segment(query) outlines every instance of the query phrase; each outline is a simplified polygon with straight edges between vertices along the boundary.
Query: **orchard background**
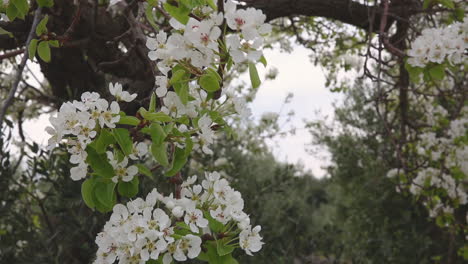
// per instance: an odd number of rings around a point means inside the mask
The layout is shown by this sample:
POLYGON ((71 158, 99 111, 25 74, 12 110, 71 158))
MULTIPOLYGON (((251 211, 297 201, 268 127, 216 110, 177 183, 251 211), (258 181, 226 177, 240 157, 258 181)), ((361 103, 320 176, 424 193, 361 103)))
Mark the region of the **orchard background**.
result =
MULTIPOLYGON (((467 77, 468 23, 466 2, 454 0, 295 0, 243 0, 238 1, 188 0, 2 0, 0 6, 1 85, 0 92, 0 263, 172 263, 185 261, 192 263, 461 263, 468 259, 467 195, 468 157, 468 92, 467 77), (281 73, 272 70, 261 76, 258 69, 269 65, 267 50, 274 49, 289 52, 298 45, 310 50, 309 60, 323 68, 327 89, 343 98, 335 107, 333 119, 304 120, 299 128, 290 125, 293 113, 268 112, 255 120, 249 108, 261 86, 265 87, 281 73), (314 146, 326 149, 332 158, 323 178, 318 178, 301 167, 277 159, 272 153, 271 142, 295 133, 298 128, 311 134, 314 146), (42 145, 25 137, 23 123, 45 114, 49 115, 48 144, 42 145)), ((304 78, 300 65, 296 65, 296 79, 304 78)), ((288 94, 283 105, 294 104, 288 94)))

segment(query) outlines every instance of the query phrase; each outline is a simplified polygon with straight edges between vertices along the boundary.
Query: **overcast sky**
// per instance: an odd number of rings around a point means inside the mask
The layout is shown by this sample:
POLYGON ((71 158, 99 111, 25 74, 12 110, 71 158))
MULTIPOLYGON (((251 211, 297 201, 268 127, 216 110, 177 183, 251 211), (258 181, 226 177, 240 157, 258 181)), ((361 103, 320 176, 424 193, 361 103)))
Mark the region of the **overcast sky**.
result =
MULTIPOLYGON (((319 118, 323 119, 324 116, 333 117, 333 102, 340 100, 341 96, 326 89, 324 75, 320 67, 316 67, 310 62, 309 57, 311 51, 299 46, 295 46, 292 53, 282 53, 275 50, 266 50, 265 55, 268 61, 267 71, 270 67, 276 67, 279 73, 276 79, 272 81, 267 81, 262 85, 252 106, 252 110, 256 118, 259 119, 262 113, 268 111, 278 112, 287 94, 291 92, 294 96, 291 102, 286 108, 282 110, 283 116, 292 109, 296 113, 292 123, 298 129, 295 135, 277 139, 275 144, 271 144, 275 155, 279 160, 295 163, 301 162, 306 169, 310 169, 316 177, 322 177, 324 174, 324 170, 320 168, 329 163, 325 159, 328 153, 323 151, 313 155, 306 153, 305 149, 307 144, 311 143, 312 139, 307 130, 300 129, 304 127, 303 119, 314 120, 319 118)), ((264 73, 263 66, 258 66, 259 72, 264 73)))
MULTIPOLYGON (((333 113, 333 102, 339 100, 340 95, 331 93, 324 85, 325 81, 323 72, 319 67, 315 67, 309 60, 310 51, 297 45, 292 53, 281 53, 276 50, 265 50, 265 56, 269 63, 265 70, 262 65, 257 66, 261 77, 272 67, 277 67, 279 74, 275 80, 266 81, 259 89, 257 96, 251 107, 255 118, 259 119, 263 112, 278 112, 287 94, 292 92, 294 96, 289 105, 282 110, 283 117, 280 122, 290 110, 294 110, 296 114, 291 124, 298 128, 296 135, 283 138, 278 138, 270 144, 275 155, 279 160, 294 163, 302 163, 306 169, 311 170, 316 177, 323 177, 324 171, 320 168, 328 163, 323 159, 328 154, 323 151, 313 155, 306 153, 305 148, 312 140, 310 135, 304 128, 303 119, 313 120, 325 116, 331 117, 333 113), (316 112, 321 111, 319 116, 316 112)), ((44 130, 48 123, 47 116, 42 116, 38 119, 29 121, 24 124, 25 133, 28 138, 44 145, 48 137, 44 130)))

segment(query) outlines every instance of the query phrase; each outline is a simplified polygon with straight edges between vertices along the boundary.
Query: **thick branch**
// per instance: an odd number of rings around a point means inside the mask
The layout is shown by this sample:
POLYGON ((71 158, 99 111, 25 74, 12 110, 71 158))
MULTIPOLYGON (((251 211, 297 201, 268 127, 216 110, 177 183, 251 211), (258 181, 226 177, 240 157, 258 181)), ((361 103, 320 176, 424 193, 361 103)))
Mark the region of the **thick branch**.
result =
MULTIPOLYGON (((267 16, 267 21, 282 17, 288 17, 297 15, 322 17, 332 19, 364 29, 368 30, 371 25, 375 32, 378 32, 383 9, 379 6, 371 6, 359 3, 349 0, 241 0, 249 6, 261 9, 267 16), (372 12, 376 12, 373 22, 371 16, 372 12)), ((420 8, 416 3, 396 5, 391 5, 388 11, 389 15, 388 22, 389 26, 397 16, 399 17, 403 13, 416 13, 420 8)))

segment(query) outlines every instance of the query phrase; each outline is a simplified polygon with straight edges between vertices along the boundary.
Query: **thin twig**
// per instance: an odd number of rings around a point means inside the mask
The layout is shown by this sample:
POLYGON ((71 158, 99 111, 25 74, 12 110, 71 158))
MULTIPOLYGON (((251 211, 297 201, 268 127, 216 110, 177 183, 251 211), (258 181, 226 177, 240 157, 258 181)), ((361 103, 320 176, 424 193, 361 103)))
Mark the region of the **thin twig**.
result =
POLYGON ((29 33, 25 45, 24 55, 23 56, 19 66, 11 89, 7 97, 2 104, 0 111, 0 129, 3 124, 3 120, 6 114, 7 110, 12 103, 21 78, 22 74, 27 62, 28 58, 28 48, 27 48, 35 33, 35 29, 39 21, 42 12, 42 8, 38 6, 38 8, 35 12, 34 19, 29 33))
POLYGON ((10 58, 18 55, 24 53, 25 49, 22 48, 22 49, 15 50, 10 52, 6 52, 0 55, 0 62, 4 59, 10 58))

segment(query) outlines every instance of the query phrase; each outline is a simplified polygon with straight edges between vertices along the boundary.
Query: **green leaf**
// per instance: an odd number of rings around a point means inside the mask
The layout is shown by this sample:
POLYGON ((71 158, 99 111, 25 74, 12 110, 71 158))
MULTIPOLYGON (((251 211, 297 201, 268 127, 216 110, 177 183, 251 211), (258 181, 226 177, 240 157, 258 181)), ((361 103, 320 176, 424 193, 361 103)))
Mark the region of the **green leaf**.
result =
POLYGON ((460 8, 456 8, 454 12, 454 16, 457 21, 462 22, 463 22, 464 16, 465 16, 465 12, 464 9, 460 8))
POLYGON ((151 146, 151 152, 156 161, 160 163, 162 166, 167 167, 169 166, 169 164, 167 152, 167 144, 165 143, 158 145, 154 143, 151 146))
POLYGON ((249 73, 251 81, 252 86, 254 89, 259 87, 261 83, 258 73, 257 69, 254 63, 250 62, 249 63, 249 73))
POLYGON ((95 205, 93 197, 93 193, 95 182, 93 179, 86 179, 82 184, 81 188, 81 192, 83 200, 87 206, 91 209, 95 209, 95 205))
POLYGON ((151 6, 156 7, 158 3, 158 0, 147 0, 148 4, 151 6))
POLYGON ((151 100, 150 98, 149 112, 155 112, 156 110, 156 94, 153 92, 152 91, 151 100))
POLYGON ((176 222, 176 226, 177 226, 183 229, 190 230, 191 230, 189 225, 188 225, 184 222, 176 222))
POLYGON ((15 5, 11 4, 9 4, 6 11, 7 16, 10 21, 16 20, 14 19, 19 16, 19 12, 15 5))
POLYGON ((133 150, 133 141, 128 130, 124 128, 115 128, 113 132, 114 137, 124 154, 128 156, 128 155, 132 154, 133 150))
POLYGON ((154 29, 159 29, 158 25, 156 24, 156 20, 155 20, 153 11, 153 7, 151 4, 147 6, 145 10, 145 15, 147 20, 154 29))
POLYGON ((107 178, 111 178, 115 176, 115 175, 113 167, 109 163, 105 154, 98 154, 95 149, 89 146, 85 149, 88 155, 86 161, 91 167, 95 173, 102 177, 107 178))
POLYGON ((49 41, 48 40, 49 46, 57 48, 61 45, 60 44, 58 40, 50 40, 49 41))
POLYGON ((130 182, 119 182, 117 187, 119 194, 128 198, 132 198, 133 197, 138 193, 139 181, 138 177, 135 176, 130 182))
POLYGON ((142 164, 135 164, 135 166, 137 166, 139 173, 149 177, 152 178, 153 178, 153 175, 150 169, 147 168, 146 165, 142 164))
POLYGON ((153 144, 160 145, 162 144, 167 136, 166 132, 164 130, 160 124, 154 123, 150 125, 150 133, 153 143, 153 144))
POLYGON ((176 150, 175 150, 172 162, 172 165, 169 171, 167 171, 165 175, 168 177, 172 177, 173 176, 182 169, 182 167, 186 164, 187 160, 187 156, 185 151, 184 149, 176 148, 176 150))
POLYGON ((217 10, 217 6, 214 1, 215 0, 206 0, 206 2, 213 10, 217 10))
POLYGON ((204 217, 209 221, 209 225, 210 229, 216 233, 218 233, 222 231, 224 227, 224 225, 216 220, 212 217, 211 216, 209 212, 205 211, 204 212, 204 217))
POLYGON ((178 7, 176 7, 166 2, 166 3, 163 4, 164 9, 173 17, 181 23, 185 25, 188 21, 189 19, 189 15, 191 11, 190 9, 183 5, 181 5, 178 7))
POLYGON ((210 264, 238 264, 238 262, 234 259, 230 253, 222 256, 221 257, 217 251, 217 246, 215 242, 214 241, 210 241, 204 244, 206 249, 206 251, 202 251, 198 257, 197 258, 204 261, 208 261, 209 263, 210 264))
POLYGON ((0 28, 0 35, 7 35, 12 38, 13 37, 14 37, 12 33, 6 30, 1 27, 0 28))
POLYGON ((14 4, 18 11, 18 17, 24 19, 25 15, 28 13, 29 9, 29 5, 27 0, 11 0, 12 4, 14 4))
POLYGON ((217 71, 211 68, 208 68, 207 70, 211 75, 216 77, 219 83, 220 82, 222 81, 222 78, 217 71))
POLYGON ((205 90, 209 92, 214 92, 220 89, 220 85, 218 81, 217 77, 210 73, 206 73, 200 77, 199 81, 199 85, 205 90))
POLYGON ((439 3, 444 6, 450 9, 454 9, 455 7, 455 6, 452 0, 438 0, 439 3))
POLYGON ((433 67, 432 66, 429 70, 429 73, 433 80, 438 81, 440 81, 444 79, 445 75, 445 69, 444 65, 437 65, 433 67))
POLYGON ((423 5, 423 9, 427 9, 435 0, 424 0, 423 5))
POLYGON ((180 0, 180 4, 181 3, 187 7, 187 8, 192 9, 199 6, 205 5, 205 1, 201 0, 180 0))
POLYGON ((32 61, 35 56, 37 48, 38 40, 36 39, 32 39, 28 47, 28 54, 30 61, 31 59, 32 61))
POLYGON ((259 61, 264 65, 265 68, 267 66, 267 62, 266 58, 262 55, 259 61))
POLYGON ((38 46, 37 49, 38 54, 41 59, 45 62, 50 62, 51 58, 50 48, 48 42, 46 41, 41 41, 38 46))
POLYGON ((42 34, 46 34, 48 31, 46 26, 49 18, 47 14, 38 24, 35 31, 37 36, 41 36, 42 34))
POLYGON ((232 57, 229 57, 228 61, 226 66, 228 71, 232 68, 233 62, 232 57))
POLYGON ((54 3, 54 0, 37 0, 37 4, 38 3, 40 7, 53 7, 54 3))
POLYGON ((413 66, 407 62, 405 64, 405 68, 408 72, 410 77, 411 82, 415 83, 419 83, 420 79, 420 76, 424 69, 419 67, 413 66))
POLYGON ((183 81, 185 82, 187 78, 183 78, 186 77, 187 77, 187 71, 183 69, 178 69, 180 70, 175 71, 172 76, 170 80, 170 84, 173 85, 176 83, 183 81))
POLYGON ((111 211, 116 201, 115 186, 117 185, 113 182, 103 182, 97 181, 95 184, 94 193, 97 200, 103 207, 100 209, 104 209, 106 211, 111 211))
POLYGON ((108 129, 102 129, 98 138, 96 141, 95 149, 98 154, 102 154, 105 153, 108 146, 115 143, 116 142, 112 133, 109 132, 108 129))
POLYGON ((186 136, 185 147, 185 154, 187 158, 189 157, 193 149, 193 144, 194 146, 192 139, 188 136, 187 138, 186 136))
POLYGON ((185 105, 187 104, 189 95, 189 87, 188 82, 180 82, 173 85, 173 86, 176 93, 179 97, 182 103, 185 105))
POLYGON ((172 118, 166 114, 162 112, 150 113, 152 112, 147 112, 144 114, 141 115, 145 118, 144 119, 151 121, 166 122, 171 122, 172 120, 172 118))
POLYGON ((230 245, 226 245, 226 241, 222 240, 218 240, 216 241, 217 247, 217 252, 219 256, 224 256, 229 254, 233 252, 235 248, 234 246, 230 245))
POLYGON ((125 125, 138 126, 136 125, 140 124, 140 120, 137 118, 133 116, 121 116, 119 121, 116 123, 119 124, 125 125))

